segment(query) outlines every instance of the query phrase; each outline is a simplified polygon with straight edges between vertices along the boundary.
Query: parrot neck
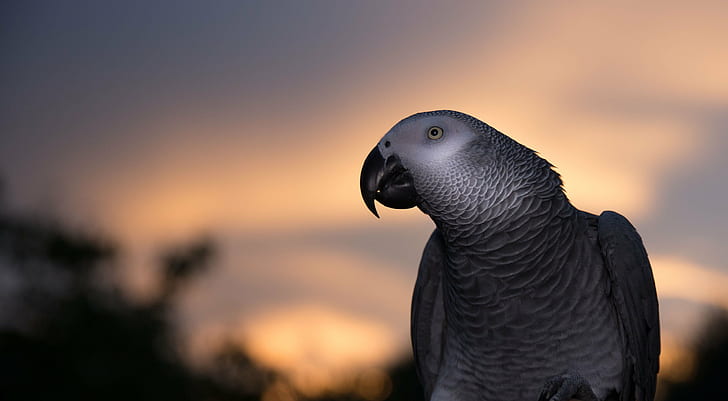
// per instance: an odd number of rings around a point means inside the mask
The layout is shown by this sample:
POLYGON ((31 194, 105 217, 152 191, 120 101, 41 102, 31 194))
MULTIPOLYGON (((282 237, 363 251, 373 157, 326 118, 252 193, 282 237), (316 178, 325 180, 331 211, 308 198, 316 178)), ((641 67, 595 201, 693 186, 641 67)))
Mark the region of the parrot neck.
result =
POLYGON ((560 190, 551 197, 533 196, 512 205, 509 211, 480 221, 470 226, 440 221, 436 223, 454 257, 457 256, 477 259, 485 274, 491 267, 506 268, 513 273, 514 267, 533 268, 537 258, 554 249, 562 249, 573 241, 574 233, 579 223, 578 210, 572 206, 564 194, 560 190), (477 229, 469 228, 477 225, 477 229))
POLYGON ((518 243, 532 244, 545 229, 552 229, 554 225, 565 224, 576 216, 576 210, 570 203, 564 193, 559 175, 546 160, 540 158, 526 148, 521 148, 521 160, 517 160, 519 168, 506 167, 476 170, 471 168, 475 172, 465 177, 458 177, 460 182, 476 183, 469 185, 440 185, 436 194, 426 198, 437 200, 423 203, 418 206, 432 218, 450 247, 461 250, 466 253, 475 252, 480 255, 488 254, 500 257, 518 243))
POLYGON ((508 265, 510 270, 515 266, 529 266, 541 255, 556 247, 565 246, 572 240, 573 233, 578 223, 578 210, 572 206, 561 190, 549 197, 532 196, 510 204, 503 213, 489 216, 491 218, 479 220, 477 224, 467 225, 457 224, 447 221, 435 222, 449 247, 455 254, 475 258, 482 262, 492 262, 479 264, 487 271, 488 266, 499 266, 508 265))
MULTIPOLYGON (((555 281, 561 286, 574 289, 576 276, 588 273, 563 270, 569 260, 581 257, 584 244, 577 240, 585 225, 578 210, 572 206, 560 188, 548 196, 541 194, 525 197, 511 206, 512 211, 483 222, 484 230, 471 233, 464 227, 453 226, 441 221, 437 224, 446 242, 446 266, 443 277, 446 310, 448 314, 462 315, 453 322, 479 321, 492 323, 504 320, 503 312, 511 309, 518 310, 520 303, 525 299, 541 293, 548 293, 555 281)), ((464 339, 477 332, 465 327, 453 327, 455 337, 464 339)))
POLYGON ((526 289, 532 290, 540 285, 547 285, 549 276, 554 271, 542 267, 547 263, 551 266, 561 266, 560 260, 573 256, 572 250, 581 223, 578 210, 571 205, 561 187, 561 182, 556 172, 547 167, 541 172, 545 175, 526 181, 544 183, 538 188, 531 187, 526 191, 516 185, 511 186, 516 189, 496 202, 489 200, 482 213, 472 213, 469 221, 463 221, 463 214, 449 220, 445 214, 434 220, 447 245, 447 264, 445 285, 456 287, 455 294, 471 294, 477 298, 470 299, 451 300, 455 302, 462 301, 466 304, 479 305, 489 302, 488 297, 507 292, 515 296, 526 289), (459 289, 479 286, 485 290, 475 295, 459 289))

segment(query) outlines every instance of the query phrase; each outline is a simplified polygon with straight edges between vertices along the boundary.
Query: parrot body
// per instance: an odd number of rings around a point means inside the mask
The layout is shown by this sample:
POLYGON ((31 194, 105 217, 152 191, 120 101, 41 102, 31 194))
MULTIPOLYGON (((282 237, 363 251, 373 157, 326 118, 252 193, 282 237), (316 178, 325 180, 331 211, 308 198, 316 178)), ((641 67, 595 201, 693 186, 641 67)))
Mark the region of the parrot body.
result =
POLYGON ((374 199, 394 208, 418 207, 437 224, 423 252, 413 296, 411 330, 416 365, 427 399, 439 401, 514 400, 624 400, 653 401, 659 353, 659 323, 657 302, 650 264, 638 233, 625 218, 611 211, 597 216, 575 209, 564 194, 560 177, 545 159, 479 120, 459 112, 439 111, 417 114, 400 122, 387 133, 365 161, 361 179, 362 195, 375 215, 374 199))

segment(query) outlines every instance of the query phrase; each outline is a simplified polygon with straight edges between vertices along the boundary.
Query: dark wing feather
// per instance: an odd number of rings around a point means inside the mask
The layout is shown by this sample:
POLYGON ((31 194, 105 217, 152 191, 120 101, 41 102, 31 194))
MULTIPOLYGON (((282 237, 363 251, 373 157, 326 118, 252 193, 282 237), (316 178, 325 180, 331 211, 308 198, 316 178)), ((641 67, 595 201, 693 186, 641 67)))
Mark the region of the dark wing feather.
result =
POLYGON ((598 229, 599 242, 611 282, 611 295, 623 333, 624 353, 625 359, 621 400, 652 401, 655 393, 656 377, 659 367, 660 344, 658 303, 653 275, 646 251, 639 235, 627 219, 615 212, 605 211, 599 216, 598 229))
POLYGON ((425 399, 430 399, 437 377, 442 356, 442 349, 445 318, 442 294, 442 272, 445 266, 445 244, 439 232, 436 228, 425 246, 420 264, 413 295, 411 315, 411 335, 417 372, 424 389, 425 399))

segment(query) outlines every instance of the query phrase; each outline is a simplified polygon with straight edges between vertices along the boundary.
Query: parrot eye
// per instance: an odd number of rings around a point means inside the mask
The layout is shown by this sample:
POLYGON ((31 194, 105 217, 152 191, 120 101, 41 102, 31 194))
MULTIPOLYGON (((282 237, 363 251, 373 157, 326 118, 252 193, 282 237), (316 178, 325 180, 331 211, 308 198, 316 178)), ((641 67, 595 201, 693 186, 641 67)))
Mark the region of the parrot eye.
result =
POLYGON ((427 135, 427 137, 432 140, 437 140, 443 137, 443 129, 439 127, 435 126, 428 128, 427 135))

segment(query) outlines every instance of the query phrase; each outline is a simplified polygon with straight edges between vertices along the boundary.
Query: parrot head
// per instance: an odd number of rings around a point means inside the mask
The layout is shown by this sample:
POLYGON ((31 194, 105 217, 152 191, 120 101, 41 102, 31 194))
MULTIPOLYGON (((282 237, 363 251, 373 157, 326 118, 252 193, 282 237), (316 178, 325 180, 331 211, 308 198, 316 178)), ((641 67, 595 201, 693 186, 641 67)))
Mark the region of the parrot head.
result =
POLYGON ((446 207, 456 207, 457 200, 479 191, 483 184, 483 177, 491 176, 486 172, 494 167, 493 156, 492 136, 487 134, 493 129, 475 118, 459 112, 443 110, 416 114, 402 120, 389 130, 369 154, 364 162, 360 179, 361 194, 367 207, 375 216, 379 217, 375 205, 375 200, 388 207, 402 209, 418 206, 425 211, 446 207))

